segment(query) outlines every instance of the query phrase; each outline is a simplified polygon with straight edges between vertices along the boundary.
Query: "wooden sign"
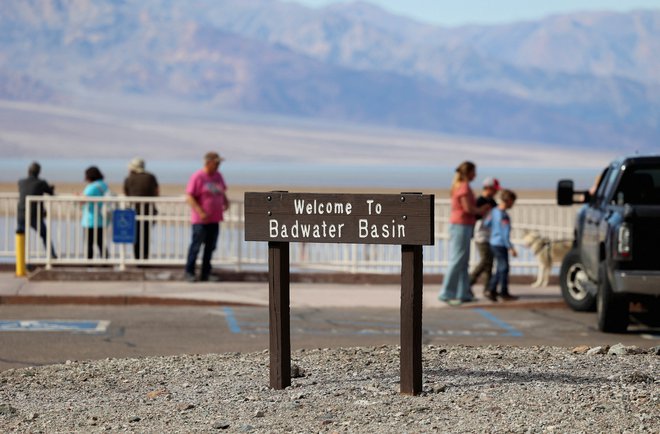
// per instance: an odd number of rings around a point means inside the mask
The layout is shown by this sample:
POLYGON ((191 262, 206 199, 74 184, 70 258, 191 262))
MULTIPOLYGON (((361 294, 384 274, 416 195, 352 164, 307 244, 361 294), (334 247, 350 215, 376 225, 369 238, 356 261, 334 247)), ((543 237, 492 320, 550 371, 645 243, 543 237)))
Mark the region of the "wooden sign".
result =
POLYGON ((422 329, 423 245, 434 245, 434 196, 419 193, 383 194, 328 194, 271 192, 267 193, 245 193, 245 241, 268 241, 269 273, 269 321, 270 385, 276 389, 284 389, 291 384, 290 361, 290 296, 289 243, 294 242, 381 244, 400 244, 402 253, 401 286, 401 318, 400 389, 403 394, 416 395, 422 392, 422 329))
POLYGON ((434 245, 434 196, 415 193, 391 194, 328 194, 272 192, 268 193, 245 193, 245 241, 337 243, 414 245, 434 245))

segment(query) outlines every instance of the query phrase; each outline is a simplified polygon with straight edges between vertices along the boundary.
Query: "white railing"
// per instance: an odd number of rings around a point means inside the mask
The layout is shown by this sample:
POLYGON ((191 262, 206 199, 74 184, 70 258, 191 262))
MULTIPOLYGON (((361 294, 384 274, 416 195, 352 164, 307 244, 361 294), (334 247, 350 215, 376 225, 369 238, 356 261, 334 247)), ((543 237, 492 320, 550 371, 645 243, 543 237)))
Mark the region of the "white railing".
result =
MULTIPOLYGON (((44 265, 115 265, 122 269, 127 265, 181 265, 185 263, 190 237, 189 209, 183 197, 161 197, 151 198, 118 196, 113 197, 53 196, 28 196, 26 200, 26 222, 30 221, 31 203, 36 207, 37 216, 43 208, 46 214, 44 222, 47 228, 45 245, 39 235, 39 228, 25 232, 27 264, 44 265), (153 204, 158 212, 151 215, 137 214, 136 224, 142 223, 150 227, 149 258, 138 258, 133 255, 133 244, 113 243, 113 239, 110 210, 127 209, 153 204), (82 227, 83 210, 84 204, 93 204, 94 222, 100 217, 104 224, 90 230, 82 227), (87 248, 91 236, 93 247, 93 257, 89 259, 87 248), (52 245, 57 257, 53 257, 50 249, 46 245, 52 245), (98 244, 108 251, 101 254, 98 244)), ((234 203, 226 214, 215 256, 215 263, 240 268, 241 263, 242 223, 242 203, 234 203)), ((140 252, 144 252, 144 245, 139 245, 140 252)), ((145 240, 140 236, 140 244, 145 240)), ((37 218, 37 226, 41 223, 37 218)))
POLYGON ((17 228, 16 221, 16 215, 18 199, 19 197, 17 193, 0 193, 0 258, 9 258, 14 259, 15 255, 15 233, 17 228))
MULTIPOLYGON (((33 202, 39 213, 42 208, 47 212, 44 221, 47 228, 47 245, 53 245, 57 258, 53 257, 50 250, 44 246, 38 234, 26 224, 26 260, 28 264, 43 265, 114 265, 121 269, 128 265, 184 266, 190 239, 189 208, 183 197, 138 198, 131 197, 31 196, 27 198, 26 211, 33 202), (103 227, 103 243, 108 251, 107 257, 101 257, 95 246, 93 259, 87 258, 86 235, 81 225, 83 203, 97 203, 96 210, 102 213, 107 209, 123 209, 132 207, 137 203, 154 203, 159 211, 156 215, 137 215, 138 221, 147 221, 151 229, 149 259, 134 258, 132 245, 112 243, 112 225, 103 227)), ((400 269, 400 247, 379 245, 292 243, 290 253, 292 271, 318 271, 398 273, 400 269)), ((512 237, 521 255, 511 260, 513 274, 530 274, 536 271, 537 263, 531 251, 521 244, 524 233, 530 229, 552 239, 571 239, 576 208, 558 207, 553 200, 519 200, 511 211, 513 231, 512 237)), ((213 261, 213 266, 242 270, 265 270, 267 266, 267 243, 244 242, 243 202, 233 200, 231 207, 225 216, 213 261)), ((449 200, 441 199, 435 203, 435 246, 424 246, 424 273, 440 273, 444 271, 448 258, 447 227, 449 212, 449 200)), ((15 211, 18 195, 0 195, 0 255, 14 258, 15 211)), ((473 248, 472 263, 476 262, 478 255, 473 248)))

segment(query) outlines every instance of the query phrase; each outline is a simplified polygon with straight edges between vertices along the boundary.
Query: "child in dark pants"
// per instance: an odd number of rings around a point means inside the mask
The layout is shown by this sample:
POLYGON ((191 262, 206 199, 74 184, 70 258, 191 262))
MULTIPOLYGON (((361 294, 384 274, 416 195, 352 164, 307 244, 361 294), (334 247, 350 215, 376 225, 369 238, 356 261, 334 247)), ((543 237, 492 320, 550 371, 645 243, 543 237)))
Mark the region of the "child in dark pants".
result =
POLYGON ((502 190, 500 197, 501 201, 497 208, 493 209, 486 224, 491 227, 490 245, 496 264, 496 273, 492 276, 488 285, 488 290, 486 296, 492 301, 496 301, 498 296, 497 291, 498 284, 500 288, 499 297, 503 300, 508 301, 517 299, 518 297, 510 295, 508 290, 509 270, 509 252, 516 258, 517 252, 510 240, 511 224, 511 219, 506 211, 512 208, 517 197, 513 191, 509 190, 502 190))
MULTIPOLYGON (((478 280, 481 274, 485 274, 485 279, 483 293, 487 297, 488 285, 492 276, 493 258, 489 242, 491 230, 484 223, 487 218, 487 215, 483 217, 476 215, 477 223, 473 237, 480 256, 480 261, 476 267, 469 273, 471 288, 478 280)), ((481 207, 485 204, 489 204, 492 209, 497 207, 497 203, 494 198, 501 189, 498 179, 489 177, 483 181, 483 187, 481 195, 476 201, 477 207, 481 207)))

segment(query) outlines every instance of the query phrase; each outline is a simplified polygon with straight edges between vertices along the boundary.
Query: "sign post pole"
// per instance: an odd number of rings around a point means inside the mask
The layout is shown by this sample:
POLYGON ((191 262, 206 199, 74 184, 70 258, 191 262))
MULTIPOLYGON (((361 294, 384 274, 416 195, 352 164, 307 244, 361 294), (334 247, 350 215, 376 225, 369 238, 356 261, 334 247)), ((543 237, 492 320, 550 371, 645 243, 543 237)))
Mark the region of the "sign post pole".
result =
MULTIPOLYGON (((112 237, 114 243, 129 244, 134 243, 136 234, 136 211, 133 209, 124 209, 124 204, 123 200, 120 204, 123 209, 117 209, 112 211, 112 237)), ((124 271, 125 269, 125 250, 124 246, 120 246, 120 259, 119 270, 124 271)), ((105 203, 107 207, 110 203, 105 203)))
POLYGON ((414 245, 402 245, 401 293, 400 344, 400 390, 401 394, 416 395, 422 392, 422 309, 423 287, 423 263, 422 246, 414 245))
POLYGON ((269 319, 270 341, 269 345, 270 363, 270 386, 275 389, 283 389, 291 385, 290 372, 290 291, 289 253, 289 242, 268 242, 269 275, 269 319))

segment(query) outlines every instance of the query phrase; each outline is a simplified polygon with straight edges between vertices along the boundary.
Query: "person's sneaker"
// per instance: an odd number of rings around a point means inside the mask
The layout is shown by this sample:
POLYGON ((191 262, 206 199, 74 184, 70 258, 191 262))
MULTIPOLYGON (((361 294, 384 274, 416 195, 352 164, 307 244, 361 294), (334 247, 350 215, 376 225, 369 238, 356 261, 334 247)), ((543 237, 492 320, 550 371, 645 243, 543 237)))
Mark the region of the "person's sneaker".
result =
POLYGON ((491 301, 496 302, 497 300, 497 294, 494 292, 490 291, 486 291, 485 293, 485 297, 491 301))
POLYGON ((447 302, 450 306, 460 306, 464 303, 460 300, 456 299, 452 299, 447 302))
POLYGON ((196 280, 195 274, 185 273, 184 277, 185 281, 190 282, 195 282, 196 280))
POLYGON ((504 295, 500 295, 500 298, 505 301, 512 301, 520 299, 518 298, 520 297, 508 294, 502 294, 504 295))
POLYGON ((218 282, 221 280, 218 276, 214 275, 210 275, 205 277, 200 278, 200 281, 207 282, 218 282))

